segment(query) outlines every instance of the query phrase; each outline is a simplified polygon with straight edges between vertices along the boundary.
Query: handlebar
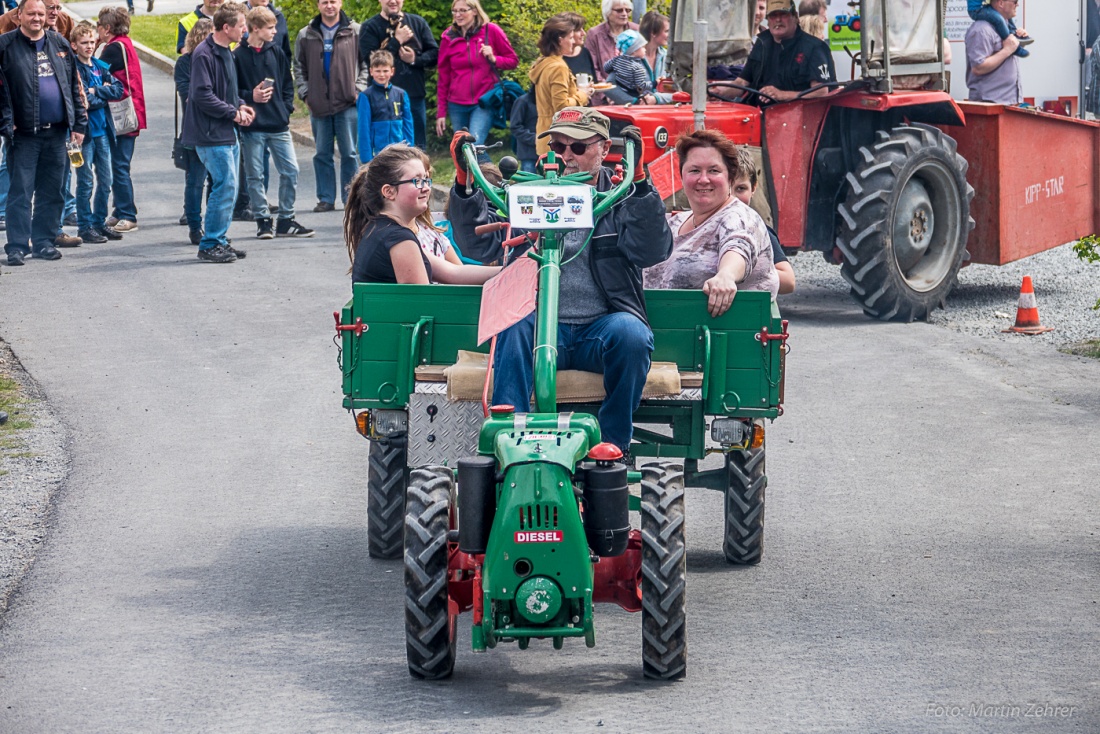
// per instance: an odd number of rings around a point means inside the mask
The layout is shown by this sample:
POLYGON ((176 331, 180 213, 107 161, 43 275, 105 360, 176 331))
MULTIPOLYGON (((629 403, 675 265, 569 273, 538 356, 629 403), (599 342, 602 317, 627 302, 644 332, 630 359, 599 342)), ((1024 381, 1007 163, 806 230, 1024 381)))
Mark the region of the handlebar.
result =
MULTIPOLYGON (((622 157, 624 168, 622 181, 606 192, 596 192, 594 197, 593 220, 596 221, 629 192, 633 184, 634 170, 634 141, 624 138, 624 152, 622 157)), ((500 215, 507 217, 508 208, 507 201, 504 196, 505 188, 494 186, 485 179, 477 160, 477 151, 499 146, 499 142, 491 146, 477 146, 471 143, 465 143, 461 149, 474 184, 481 190, 500 215)), ((562 175, 553 170, 549 170, 544 178, 548 183, 583 183, 591 179, 591 175, 586 172, 562 175)), ((480 235, 498 231, 507 227, 507 222, 497 222, 479 226, 474 232, 480 235)), ((557 156, 552 151, 547 154, 547 166, 557 164, 557 156)), ((534 176, 527 181, 538 180, 534 176)), ((468 192, 471 184, 467 184, 468 192)))

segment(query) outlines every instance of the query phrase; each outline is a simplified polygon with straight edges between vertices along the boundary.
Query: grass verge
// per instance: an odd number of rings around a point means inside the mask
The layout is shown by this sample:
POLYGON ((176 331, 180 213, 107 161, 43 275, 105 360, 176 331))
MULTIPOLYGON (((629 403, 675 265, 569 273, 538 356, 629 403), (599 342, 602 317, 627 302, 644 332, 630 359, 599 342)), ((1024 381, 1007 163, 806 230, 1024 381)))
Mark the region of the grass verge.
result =
POLYGON ((142 15, 131 18, 130 38, 174 60, 177 56, 176 50, 177 30, 179 16, 173 15, 142 15))
POLYGON ((1100 339, 1091 339, 1076 344, 1070 345, 1060 348, 1061 352, 1074 355, 1100 359, 1100 339))
MULTIPOLYGON (((0 428, 0 459, 18 456, 10 452, 20 449, 22 445, 18 435, 19 431, 32 427, 33 423, 23 412, 25 400, 18 382, 6 375, 0 372, 0 412, 8 413, 8 419, 0 428)), ((6 470, 0 469, 0 475, 7 474, 6 470)))

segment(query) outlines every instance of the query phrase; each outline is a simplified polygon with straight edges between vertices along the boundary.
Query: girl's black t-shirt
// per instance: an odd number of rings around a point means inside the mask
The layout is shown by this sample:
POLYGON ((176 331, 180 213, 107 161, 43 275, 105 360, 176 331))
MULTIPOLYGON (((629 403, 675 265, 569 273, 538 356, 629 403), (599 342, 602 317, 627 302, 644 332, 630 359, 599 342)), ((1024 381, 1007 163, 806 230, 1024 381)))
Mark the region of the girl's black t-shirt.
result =
MULTIPOLYGON (((399 243, 407 241, 418 243, 417 235, 410 229, 399 224, 386 216, 381 216, 369 224, 357 248, 352 270, 352 282, 396 283, 397 281, 389 250, 399 243)), ((420 250, 429 282, 432 280, 432 268, 425 254, 420 250)))

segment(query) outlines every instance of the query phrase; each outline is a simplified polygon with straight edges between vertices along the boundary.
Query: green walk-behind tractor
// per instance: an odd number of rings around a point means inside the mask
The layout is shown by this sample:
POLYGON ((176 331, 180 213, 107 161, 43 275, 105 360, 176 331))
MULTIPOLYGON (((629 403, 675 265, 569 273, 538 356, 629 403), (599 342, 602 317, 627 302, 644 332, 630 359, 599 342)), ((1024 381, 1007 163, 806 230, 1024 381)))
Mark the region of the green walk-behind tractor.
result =
POLYGON ((725 494, 724 554, 731 563, 752 565, 762 560, 764 512, 764 421, 781 415, 786 326, 768 293, 742 292, 725 315, 710 317, 701 291, 647 291, 648 316, 654 336, 653 360, 673 365, 681 381, 671 392, 645 395, 636 413, 632 453, 642 465, 640 472, 628 471, 617 447, 602 442, 596 404, 559 402, 555 353, 562 240, 569 229, 587 229, 632 190, 634 144, 628 140, 611 190, 598 193, 584 174, 560 175, 551 154, 540 176, 516 171, 502 187, 491 186, 480 173, 473 145, 462 149, 473 178, 500 220, 485 227, 521 227, 511 244, 535 242, 527 254, 538 267, 534 358, 535 410, 527 414, 454 395, 435 378, 463 352, 486 350, 478 341, 482 287, 356 283, 351 301, 335 315, 346 408, 355 412, 357 431, 370 440, 367 537, 372 558, 404 558, 406 648, 410 674, 427 680, 449 677, 454 669, 459 614, 472 611, 472 648, 477 653, 514 641, 522 650, 534 639, 548 639, 559 649, 570 636, 595 645, 594 605, 609 602, 641 615, 644 676, 671 681, 686 675, 685 486, 713 488, 725 494), (721 468, 701 469, 701 461, 715 452, 726 459, 721 468), (640 481, 640 497, 629 488, 640 481))
POLYGON ((533 201, 542 219, 555 214, 563 228, 542 229, 537 247, 527 253, 539 265, 534 361, 536 412, 517 414, 511 406, 494 406, 479 432, 478 455, 457 460, 457 532, 454 475, 447 466, 412 470, 407 491, 404 538, 407 654, 410 672, 416 677, 435 678, 450 676, 454 665, 457 615, 469 607, 473 610, 472 647, 479 653, 507 641, 526 649, 532 639, 550 639, 558 649, 568 637, 583 638, 587 647, 595 646, 594 604, 608 601, 643 614, 643 663, 645 676, 673 680, 686 674, 684 491, 682 482, 668 482, 658 469, 645 472, 642 495, 635 507, 642 512, 641 530, 631 530, 628 473, 617 446, 600 442, 600 425, 591 414, 558 412, 556 384, 557 307, 563 234, 572 227, 566 219, 595 222, 630 190, 633 170, 631 149, 626 151, 627 168, 611 191, 599 192, 587 183, 590 173, 559 175, 552 154, 541 175, 515 172, 507 191, 492 186, 481 176, 472 145, 463 150, 477 184, 504 218, 517 202, 533 201))

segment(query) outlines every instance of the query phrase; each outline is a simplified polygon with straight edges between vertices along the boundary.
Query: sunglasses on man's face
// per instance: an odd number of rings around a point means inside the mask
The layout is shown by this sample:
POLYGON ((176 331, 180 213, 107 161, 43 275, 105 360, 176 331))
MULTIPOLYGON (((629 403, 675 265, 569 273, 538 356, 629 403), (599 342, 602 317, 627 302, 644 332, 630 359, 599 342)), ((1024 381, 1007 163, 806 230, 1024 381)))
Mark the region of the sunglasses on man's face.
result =
POLYGON ((568 145, 562 142, 556 141, 549 142, 549 147, 556 155, 564 155, 567 148, 576 156, 584 155, 589 147, 601 141, 583 142, 574 142, 568 145))

